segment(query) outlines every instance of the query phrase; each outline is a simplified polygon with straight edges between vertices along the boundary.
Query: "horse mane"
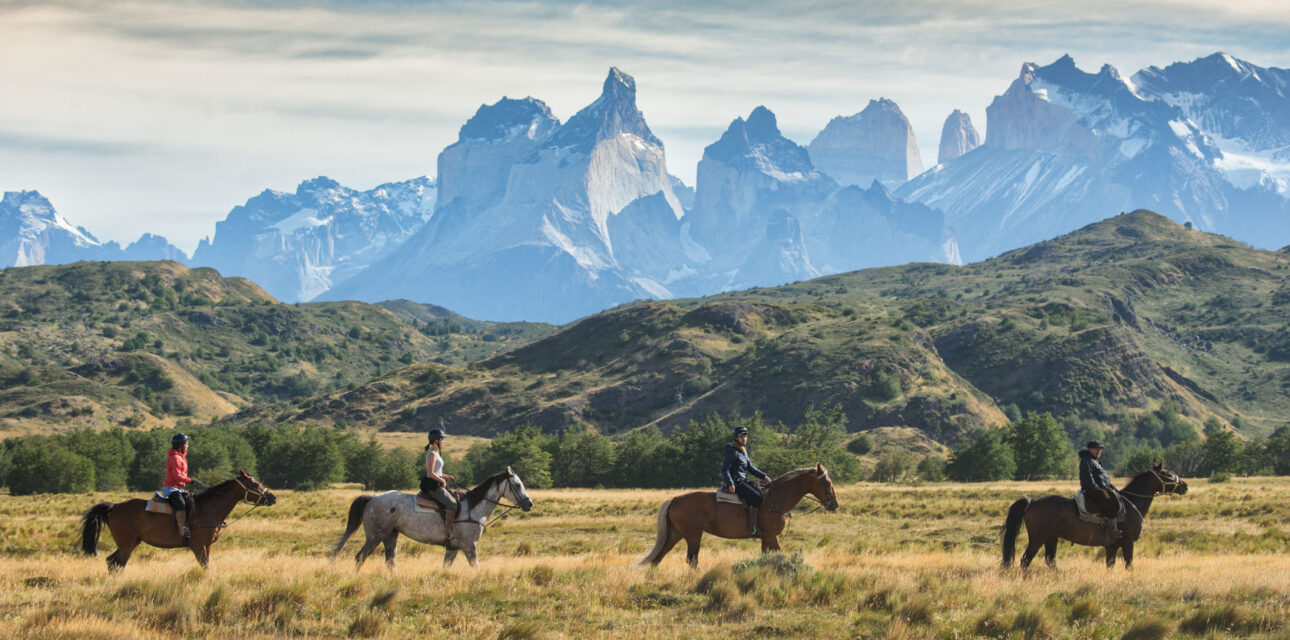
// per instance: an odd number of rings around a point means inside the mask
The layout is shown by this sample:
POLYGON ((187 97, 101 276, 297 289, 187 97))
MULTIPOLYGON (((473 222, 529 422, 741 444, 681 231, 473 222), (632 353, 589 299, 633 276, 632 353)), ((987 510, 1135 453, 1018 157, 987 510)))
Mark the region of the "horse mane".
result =
POLYGON ((192 495, 195 502, 203 501, 216 496, 218 491, 231 484, 236 484, 236 478, 231 478, 210 487, 198 493, 192 495))
POLYGON ((816 471, 816 467, 804 467, 806 468, 801 468, 790 471, 772 480, 772 483, 777 483, 794 479, 808 472, 814 473, 816 471))
POLYGON ((1140 493, 1144 493, 1144 490, 1135 489, 1134 486, 1147 477, 1152 474, 1152 469, 1147 469, 1135 474, 1124 487, 1123 491, 1132 490, 1136 491, 1140 493))
POLYGON ((507 471, 503 470, 487 478, 475 487, 467 491, 464 498, 471 506, 478 505, 485 497, 489 488, 500 479, 508 475, 507 471))

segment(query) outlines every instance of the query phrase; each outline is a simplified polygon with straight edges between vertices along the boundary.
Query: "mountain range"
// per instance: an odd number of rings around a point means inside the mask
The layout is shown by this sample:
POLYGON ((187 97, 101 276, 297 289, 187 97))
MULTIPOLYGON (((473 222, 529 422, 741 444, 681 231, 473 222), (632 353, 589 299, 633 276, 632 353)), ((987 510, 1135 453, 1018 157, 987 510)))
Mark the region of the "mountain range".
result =
POLYGON ((861 268, 912 262, 970 263, 1077 229, 1113 212, 1148 207, 1174 220, 1270 249, 1290 242, 1290 70, 1260 67, 1221 53, 1188 62, 1144 69, 1126 79, 1110 65, 1088 74, 1067 55, 1048 65, 1023 64, 1017 78, 988 106, 985 140, 959 110, 945 120, 937 164, 924 171, 910 124, 894 101, 878 98, 854 115, 834 117, 806 147, 781 135, 774 113, 762 106, 735 120, 703 153, 693 190, 668 173, 664 147, 636 105, 636 80, 611 68, 598 99, 562 123, 540 99, 504 99, 480 107, 438 157, 436 174, 356 192, 323 177, 303 182, 294 193, 267 191, 234 208, 189 260, 163 239, 147 235, 123 249, 67 222, 36 192, 7 193, 0 207, 0 265, 53 264, 78 260, 174 259, 253 279, 281 301, 406 299, 441 305, 473 317, 563 323, 631 300, 677 298, 787 283, 861 268))

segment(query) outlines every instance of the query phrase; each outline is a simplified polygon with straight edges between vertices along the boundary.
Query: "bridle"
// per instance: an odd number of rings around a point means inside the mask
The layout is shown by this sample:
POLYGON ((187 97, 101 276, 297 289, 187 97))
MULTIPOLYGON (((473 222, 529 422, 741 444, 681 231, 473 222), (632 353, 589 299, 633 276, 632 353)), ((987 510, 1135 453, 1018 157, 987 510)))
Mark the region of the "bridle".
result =
POLYGON ((515 488, 515 475, 511 474, 506 477, 505 482, 505 488, 500 490, 498 498, 496 500, 489 498, 486 493, 482 501, 494 504, 503 509, 502 513, 494 515, 487 522, 483 522, 470 518, 458 519, 457 522, 467 522, 481 525, 481 530, 494 523, 510 515, 513 510, 523 508, 519 505, 509 504, 501 501, 501 497, 505 495, 507 489, 511 490, 512 496, 517 495, 517 491, 515 488))
MULTIPOLYGON (((248 515, 257 508, 263 505, 267 493, 245 485, 241 477, 235 477, 234 480, 243 491, 243 496, 234 503, 234 507, 239 502, 247 502, 253 504, 251 508, 230 522, 199 524, 193 524, 194 528, 203 527, 201 528, 212 527, 220 529, 229 527, 234 523, 248 515), (252 495, 256 496, 254 500, 250 499, 252 495)), ((222 487, 215 490, 222 491, 222 487)))
POLYGON ((1140 494, 1124 490, 1120 491, 1120 493, 1136 497, 1145 498, 1152 498, 1163 495, 1175 496, 1175 490, 1182 484, 1182 479, 1177 474, 1170 472, 1171 478, 1167 479, 1161 472, 1153 468, 1148 470, 1156 479, 1160 484, 1160 488, 1150 495, 1140 494))

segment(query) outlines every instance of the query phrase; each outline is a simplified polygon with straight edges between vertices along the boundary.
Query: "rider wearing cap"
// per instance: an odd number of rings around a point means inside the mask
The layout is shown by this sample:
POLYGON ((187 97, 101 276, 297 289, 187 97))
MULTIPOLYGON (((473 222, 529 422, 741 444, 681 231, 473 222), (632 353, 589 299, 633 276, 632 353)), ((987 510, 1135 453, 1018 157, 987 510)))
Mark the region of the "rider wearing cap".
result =
POLYGON ((727 443, 724 448, 724 462, 722 468, 722 480, 724 489, 728 492, 736 493, 748 507, 749 535, 754 537, 760 534, 757 526, 758 510, 762 502, 762 493, 747 480, 746 474, 750 473, 768 482, 770 477, 753 465, 747 452, 748 430, 746 426, 737 426, 732 433, 733 443, 727 443))
POLYGON ((187 524, 187 504, 185 486, 193 480, 187 475, 188 467, 186 459, 189 437, 182 433, 176 433, 171 439, 171 448, 168 453, 165 476, 160 494, 168 500, 173 509, 176 522, 179 526, 181 537, 187 539, 190 535, 190 530, 187 524))
POLYGON ((429 430, 425 461, 426 471, 420 482, 420 490, 422 494, 432 498, 443 507, 447 534, 445 544, 451 544, 453 535, 453 528, 458 508, 458 502, 447 490, 447 482, 455 480, 454 476, 443 473, 443 463, 442 448, 446 435, 442 429, 437 428, 429 430))
POLYGON ((1097 439, 1088 442, 1084 450, 1079 451, 1079 473, 1081 488, 1084 494, 1086 507, 1107 519, 1106 529, 1109 540, 1114 541, 1120 537, 1116 521, 1121 509, 1118 491, 1111 483, 1109 476, 1098 460, 1103 452, 1103 444, 1097 439))

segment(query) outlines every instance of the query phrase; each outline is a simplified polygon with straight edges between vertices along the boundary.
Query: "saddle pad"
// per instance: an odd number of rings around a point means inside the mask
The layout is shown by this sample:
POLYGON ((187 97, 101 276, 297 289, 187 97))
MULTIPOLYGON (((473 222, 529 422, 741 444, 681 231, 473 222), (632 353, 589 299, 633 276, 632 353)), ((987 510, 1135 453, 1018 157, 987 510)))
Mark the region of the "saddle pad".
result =
POLYGON ((154 498, 148 500, 145 509, 148 512, 163 514, 173 514, 173 508, 168 501, 160 500, 154 498))
MULTIPOLYGON (((1101 525, 1105 523, 1107 518, 1101 515, 1088 512, 1085 500, 1085 495, 1083 491, 1077 491, 1074 500, 1077 507, 1079 518, 1083 521, 1101 525)), ((1122 506, 1116 519, 1117 523, 1124 522, 1126 514, 1126 511, 1122 506)))
POLYGON ((438 512, 442 510, 441 504, 431 498, 426 497, 420 494, 416 494, 415 510, 421 512, 438 512))
POLYGON ((719 490, 715 494, 715 498, 718 503, 723 502, 743 505, 737 494, 719 490))

